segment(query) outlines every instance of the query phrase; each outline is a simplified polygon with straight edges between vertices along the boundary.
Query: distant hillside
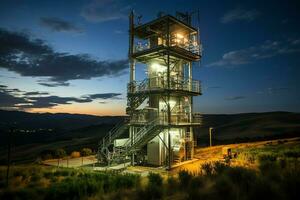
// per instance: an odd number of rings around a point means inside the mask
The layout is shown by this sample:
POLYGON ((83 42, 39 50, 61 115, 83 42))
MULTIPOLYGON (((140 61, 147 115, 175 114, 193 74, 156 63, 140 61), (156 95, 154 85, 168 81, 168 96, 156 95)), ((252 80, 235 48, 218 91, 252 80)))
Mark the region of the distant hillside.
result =
POLYGON ((196 133, 201 143, 201 138, 208 138, 208 128, 213 126, 213 138, 219 140, 230 140, 240 138, 257 138, 262 137, 285 136, 300 136, 300 113, 280 112, 268 112, 266 113, 251 113, 239 114, 217 115, 203 115, 203 127, 195 130, 196 133))
MULTIPOLYGON (((13 141, 13 145, 14 149, 13 154, 15 162, 26 162, 34 160, 42 151, 51 149, 64 148, 69 152, 80 149, 84 147, 89 147, 96 150, 99 142, 103 136, 107 134, 112 127, 125 117, 105 117, 86 115, 62 114, 51 114, 47 113, 43 114, 30 113, 14 111, 0 111, 0 129, 4 129, 14 122, 14 127, 19 130, 14 134, 13 141), (20 129, 32 129, 36 132, 20 132, 20 129)), ((274 137, 285 137, 300 136, 300 113, 278 112, 269 112, 267 113, 253 113, 239 114, 217 115, 203 115, 203 124, 201 128, 195 128, 194 132, 199 146, 204 146, 208 144, 208 127, 214 127, 213 140, 214 144, 221 143, 228 143, 251 140, 266 139, 274 137)), ((7 143, 8 139, 6 134, 0 133, 0 163, 5 161, 7 143)))
POLYGON ((59 113, 55 114, 49 113, 32 113, 16 111, 8 111, 0 110, 0 129, 4 129, 8 127, 12 127, 26 129, 53 129, 66 130, 82 128, 88 126, 100 124, 113 124, 117 122, 122 117, 108 116, 95 116, 91 115, 75 114, 59 113))

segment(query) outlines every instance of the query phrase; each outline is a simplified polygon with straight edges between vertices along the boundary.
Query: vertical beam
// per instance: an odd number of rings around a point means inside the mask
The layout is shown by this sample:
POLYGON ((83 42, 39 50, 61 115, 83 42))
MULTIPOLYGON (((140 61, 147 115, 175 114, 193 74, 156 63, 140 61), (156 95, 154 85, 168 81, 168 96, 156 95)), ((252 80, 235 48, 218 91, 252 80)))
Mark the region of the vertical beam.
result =
POLYGON ((167 100, 168 100, 167 104, 168 118, 168 168, 170 171, 172 163, 171 159, 172 159, 171 139, 170 131, 171 117, 170 100, 170 54, 169 50, 170 46, 170 24, 169 19, 168 17, 167 26, 167 49, 168 47, 167 56, 167 85, 168 91, 167 96, 168 94, 167 100))
POLYGON ((188 76, 190 91, 192 91, 192 67, 191 62, 188 62, 188 76))
MULTIPOLYGON (((134 52, 134 14, 132 10, 129 16, 129 49, 128 56, 130 68, 130 83, 132 83, 135 79, 135 61, 132 56, 134 52)), ((131 145, 133 145, 134 140, 135 128, 134 126, 130 126, 129 130, 129 134, 131 145)), ((134 153, 132 153, 131 158, 131 165, 134 165, 134 153)), ((134 92, 134 88, 132 84, 130 88, 129 87, 130 92, 134 92)), ((130 109, 133 110, 133 108, 130 109)))
POLYGON ((130 69, 130 82, 134 81, 135 79, 135 61, 132 56, 132 55, 134 52, 134 20, 134 14, 132 10, 129 16, 129 50, 128 54, 130 69))
POLYGON ((194 127, 190 126, 190 132, 191 146, 190 150, 191 152, 190 151, 191 158, 189 159, 192 159, 194 154, 194 139, 193 128, 194 127))
MULTIPOLYGON (((190 138, 192 142, 190 150, 191 160, 193 157, 194 145, 194 141, 193 130, 192 126, 190 126, 190 138)), ((192 63, 190 62, 188 62, 188 66, 189 78, 190 86, 190 90, 191 92, 193 88, 192 83, 193 85, 192 78, 192 63)), ((194 97, 190 96, 190 122, 193 123, 193 98, 194 97)))
POLYGON ((209 133, 210 143, 210 148, 212 145, 212 132, 213 128, 211 126, 209 129, 209 133))

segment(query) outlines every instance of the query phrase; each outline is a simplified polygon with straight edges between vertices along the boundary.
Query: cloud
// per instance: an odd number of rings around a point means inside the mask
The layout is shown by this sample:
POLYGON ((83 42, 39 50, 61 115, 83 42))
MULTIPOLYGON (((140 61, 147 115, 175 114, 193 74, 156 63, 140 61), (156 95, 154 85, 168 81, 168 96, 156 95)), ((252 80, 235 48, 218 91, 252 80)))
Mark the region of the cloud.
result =
POLYGON ((219 86, 210 86, 205 89, 221 89, 223 87, 219 86))
POLYGON ((265 41, 262 45, 258 45, 243 49, 228 52, 223 55, 221 59, 211 63, 207 64, 206 67, 217 66, 225 66, 230 67, 247 64, 251 63, 255 61, 273 57, 279 55, 288 54, 293 53, 300 52, 300 43, 298 44, 294 42, 298 40, 284 41, 273 41, 267 40, 269 41, 265 41))
POLYGON ((40 24, 45 27, 48 28, 53 31, 58 32, 68 32, 83 33, 84 31, 82 28, 78 27, 74 24, 72 23, 59 18, 51 17, 44 17, 40 18, 40 24))
POLYGON ((114 33, 117 34, 124 34, 126 32, 122 30, 115 30, 114 33))
POLYGON ((94 99, 117 99, 115 98, 119 99, 116 97, 122 94, 118 93, 102 93, 100 94, 92 94, 87 96, 87 98, 94 99))
POLYGON ((259 91, 256 93, 261 94, 276 95, 277 95, 289 90, 291 88, 287 87, 270 87, 262 91, 259 91))
POLYGON ((3 88, 7 88, 7 86, 5 85, 0 85, 1 90, 3 88))
POLYGON ((94 22, 102 22, 123 19, 127 17, 127 12, 129 8, 128 6, 123 6, 121 5, 121 1, 113 0, 92 0, 88 5, 84 6, 81 12, 81 16, 83 16, 87 21, 94 22))
POLYGON ((246 10, 241 8, 237 8, 232 10, 231 10, 225 13, 223 17, 222 17, 220 21, 225 24, 237 21, 245 21, 250 22, 254 20, 260 16, 260 12, 254 9, 255 10, 246 10))
POLYGON ((73 102, 82 103, 91 102, 91 100, 89 99, 83 99, 72 97, 68 97, 50 96, 43 96, 41 97, 32 97, 29 99, 28 104, 24 105, 17 106, 17 107, 22 109, 29 108, 50 108, 59 105, 70 104, 73 102))
POLYGON ((229 100, 231 101, 243 99, 247 98, 244 96, 232 96, 230 97, 226 97, 225 100, 229 100))
MULTIPOLYGON (((11 89, 4 85, 0 85, 0 109, 12 109, 23 110, 35 108, 51 108, 59 105, 63 105, 75 103, 87 103, 91 102, 95 100, 99 100, 118 99, 117 97, 121 95, 120 93, 107 93, 89 94, 78 98, 76 97, 62 97, 53 95, 49 95, 49 93, 45 92, 40 92, 36 91, 26 92, 16 89, 11 89)), ((99 102, 103 104, 103 101, 99 102)))
POLYGON ((50 87, 67 86, 68 86, 71 84, 67 82, 38 82, 38 84, 43 86, 50 87))
POLYGON ((18 97, 13 95, 8 92, 6 92, 0 89, 0 108, 4 108, 15 109, 17 104, 27 103, 27 100, 22 97, 18 97))
POLYGON ((47 92, 27 92, 23 94, 26 96, 30 96, 43 95, 49 95, 49 93, 47 92))
POLYGON ((73 55, 66 53, 55 52, 45 41, 38 39, 32 39, 27 35, 16 32, 11 32, 0 28, 0 67, 4 68, 10 71, 16 72, 22 76, 39 77, 46 77, 48 83, 39 83, 42 85, 50 87, 61 86, 61 85, 66 86, 68 85, 67 81, 81 79, 90 79, 94 77, 117 76, 123 74, 128 67, 128 63, 126 59, 122 60, 113 60, 100 61, 92 58, 86 54, 81 54, 73 55))

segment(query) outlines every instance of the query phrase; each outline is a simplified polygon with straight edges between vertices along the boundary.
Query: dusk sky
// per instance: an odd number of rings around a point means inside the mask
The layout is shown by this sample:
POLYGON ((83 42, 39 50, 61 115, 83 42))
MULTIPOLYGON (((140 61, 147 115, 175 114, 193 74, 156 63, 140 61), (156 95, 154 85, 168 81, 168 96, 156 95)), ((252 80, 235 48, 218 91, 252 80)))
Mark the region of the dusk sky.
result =
MULTIPOLYGON (((99 0, 64 1, 44 0, 29 1, 23 0, 1 0, 0 5, 0 109, 19 110, 34 112, 59 112, 101 115, 124 115, 126 106, 126 91, 129 78, 129 70, 127 58, 128 50, 128 14, 132 9, 138 15, 142 15, 142 24, 156 18, 159 11, 173 15, 178 11, 200 11, 200 19, 199 23, 201 40, 203 47, 203 57, 200 63, 194 63, 193 78, 201 80, 203 95, 195 97, 194 104, 195 111, 203 113, 239 113, 250 112, 283 111, 300 112, 300 4, 295 1, 219 1, 215 0, 201 1, 174 0, 170 1, 133 1, 99 0)), ((143 69, 138 69, 138 75, 144 73, 143 69)))

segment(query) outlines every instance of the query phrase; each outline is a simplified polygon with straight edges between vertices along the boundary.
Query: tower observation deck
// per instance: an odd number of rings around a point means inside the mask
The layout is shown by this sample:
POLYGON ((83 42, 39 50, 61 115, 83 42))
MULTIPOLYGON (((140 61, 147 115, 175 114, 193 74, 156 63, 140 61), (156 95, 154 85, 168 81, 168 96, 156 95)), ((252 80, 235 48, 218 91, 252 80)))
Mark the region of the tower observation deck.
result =
POLYGON ((119 124, 99 143, 98 158, 110 164, 114 162, 124 162, 129 159, 132 165, 139 163, 157 166, 166 166, 169 170, 174 164, 192 159, 195 145, 193 133, 193 126, 201 126, 201 115, 193 112, 193 97, 201 94, 201 86, 200 81, 192 79, 192 63, 201 60, 201 45, 199 41, 199 33, 197 29, 191 25, 191 19, 190 15, 186 15, 186 21, 170 15, 161 16, 154 20, 144 24, 135 24, 134 15, 132 11, 129 17, 129 50, 130 80, 127 86, 127 105, 126 112, 128 116, 123 123, 119 124), (141 80, 136 77, 136 67, 144 67, 147 77, 141 80), (127 130, 129 130, 128 138, 118 139, 121 135, 125 135, 127 130))

